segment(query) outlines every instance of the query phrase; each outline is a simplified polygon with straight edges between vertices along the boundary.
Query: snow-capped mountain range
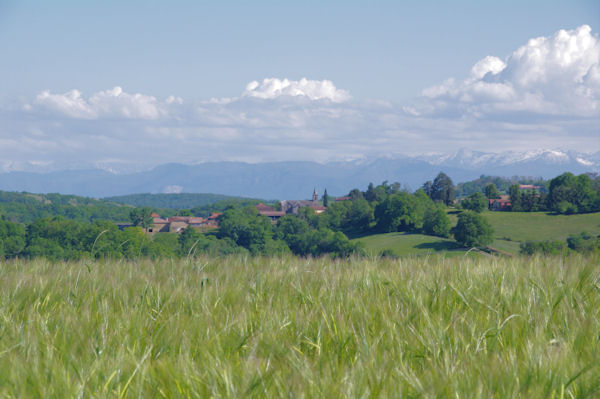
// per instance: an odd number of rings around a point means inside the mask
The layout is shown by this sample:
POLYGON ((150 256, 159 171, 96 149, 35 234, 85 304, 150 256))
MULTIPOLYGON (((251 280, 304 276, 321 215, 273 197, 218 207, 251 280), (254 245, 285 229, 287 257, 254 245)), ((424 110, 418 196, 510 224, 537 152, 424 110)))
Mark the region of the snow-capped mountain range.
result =
POLYGON ((592 167, 597 171, 600 166, 600 152, 592 153, 581 153, 572 151, 550 150, 545 149, 528 151, 523 152, 509 151, 498 153, 490 153, 465 149, 460 149, 459 151, 447 154, 442 153, 426 154, 415 157, 424 160, 433 165, 443 165, 462 166, 470 168, 475 168, 491 166, 502 166, 534 162, 550 164, 565 164, 576 163, 586 167, 592 167))
POLYGON ((177 187, 177 192, 212 193, 271 199, 296 199, 309 197, 315 187, 321 193, 326 187, 330 195, 343 195, 353 188, 365 189, 368 183, 399 182, 409 189, 416 189, 442 171, 449 175, 457 183, 474 179, 482 175, 505 176, 526 176, 552 178, 566 171, 578 174, 588 172, 600 173, 600 152, 589 153, 555 150, 491 153, 463 149, 451 154, 426 154, 411 156, 400 155, 392 157, 323 163, 294 161, 249 164, 241 162, 208 162, 190 165, 172 163, 153 167, 115 162, 106 162, 88 165, 65 165, 30 163, 0 163, 0 190, 11 191, 23 191, 43 193, 52 192, 98 197, 148 192, 153 193, 173 192, 173 187, 177 187))

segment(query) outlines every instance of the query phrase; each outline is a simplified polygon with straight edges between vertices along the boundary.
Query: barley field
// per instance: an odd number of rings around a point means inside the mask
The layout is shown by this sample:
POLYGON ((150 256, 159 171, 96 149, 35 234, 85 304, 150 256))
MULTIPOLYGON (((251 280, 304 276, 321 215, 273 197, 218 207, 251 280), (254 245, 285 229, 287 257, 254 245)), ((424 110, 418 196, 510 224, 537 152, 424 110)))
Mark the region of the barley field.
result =
POLYGON ((599 255, 560 258, 417 257, 396 259, 363 258, 345 260, 286 258, 200 258, 184 261, 108 261, 65 263, 17 260, 0 263, 0 397, 48 398, 85 397, 247 397, 334 398, 338 397, 579 398, 600 396, 600 259, 599 255))

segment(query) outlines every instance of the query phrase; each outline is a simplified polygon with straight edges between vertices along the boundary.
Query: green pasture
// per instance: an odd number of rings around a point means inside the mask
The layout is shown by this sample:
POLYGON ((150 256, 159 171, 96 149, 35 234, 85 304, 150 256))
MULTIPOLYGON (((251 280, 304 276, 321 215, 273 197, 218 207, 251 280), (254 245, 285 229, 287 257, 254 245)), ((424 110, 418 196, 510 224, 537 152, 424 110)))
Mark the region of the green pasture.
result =
MULTIPOLYGON (((494 242, 489 246, 504 252, 515 254, 519 252, 521 242, 530 241, 558 240, 563 242, 570 235, 586 231, 594 235, 600 235, 600 213, 572 215, 558 215, 542 212, 495 212, 487 211, 482 214, 494 228, 494 242)), ((411 234, 398 232, 366 236, 353 240, 362 242, 370 253, 376 254, 386 249, 392 250, 395 255, 422 255, 434 253, 449 255, 455 255, 460 253, 461 249, 450 239, 418 234, 411 234)), ((449 210, 449 216, 453 226, 456 224, 458 211, 449 210)))
POLYGON ((395 259, 366 258, 345 260, 286 258, 206 258, 187 261, 120 261, 68 263, 18 260, 0 263, 0 398, 125 398, 174 397, 196 398, 287 397, 291 398, 386 397, 435 398, 591 398, 600 395, 600 275, 598 255, 587 257, 576 256, 556 258, 419 257, 395 259))
POLYGON ((564 241, 569 235, 576 234, 586 231, 594 235, 600 234, 600 213, 569 215, 558 215, 541 212, 485 212, 483 215, 490 223, 494 229, 494 237, 499 239, 508 238, 513 241, 528 241, 559 240, 564 241))
POLYGON ((464 249, 453 240, 421 234, 415 234, 399 232, 378 234, 367 236, 353 240, 363 243, 364 246, 368 253, 375 255, 380 253, 384 250, 391 250, 393 254, 397 256, 410 255, 424 255, 436 253, 455 254, 460 254, 464 253, 464 249))

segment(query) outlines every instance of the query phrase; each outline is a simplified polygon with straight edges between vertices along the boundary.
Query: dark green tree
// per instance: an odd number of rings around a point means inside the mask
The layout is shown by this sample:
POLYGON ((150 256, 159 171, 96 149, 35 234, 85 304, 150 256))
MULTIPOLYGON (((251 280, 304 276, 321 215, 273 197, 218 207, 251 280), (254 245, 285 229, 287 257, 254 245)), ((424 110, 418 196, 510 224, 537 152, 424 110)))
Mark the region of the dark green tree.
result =
POLYGON ((359 199, 363 199, 363 194, 360 190, 355 188, 350 191, 348 195, 352 201, 359 199))
POLYGON ((352 202, 343 227, 345 231, 361 231, 363 232, 369 230, 371 222, 374 220, 374 215, 373 208, 367 200, 363 199, 359 199, 352 202))
POLYGON ((147 207, 143 207, 139 208, 134 208, 130 213, 130 219, 133 225, 142 227, 146 231, 153 226, 153 221, 152 212, 151 208, 147 207))
POLYGON ((365 199, 370 202, 372 202, 376 200, 377 199, 377 195, 375 191, 375 187, 374 187, 373 183, 369 183, 367 190, 365 193, 365 199))
POLYGON ((549 187, 549 194, 547 199, 549 208, 559 213, 583 213, 600 211, 600 194, 594 190, 594 184, 588 175, 584 174, 577 176, 567 172, 551 180, 549 187))
POLYGON ((494 183, 490 183, 485 186, 485 196, 489 199, 496 199, 500 198, 500 196, 497 188, 495 184, 494 183))
POLYGON ((488 201, 484 195, 480 191, 472 194, 467 198, 462 200, 460 204, 463 209, 471 210, 475 212, 480 213, 487 209, 488 201))
POLYGON ((324 207, 328 207, 329 203, 329 197, 327 191, 327 189, 325 188, 323 196, 323 205, 324 207))
POLYGON ((305 236, 311 229, 307 222, 301 218, 294 215, 287 215, 278 220, 277 229, 276 227, 275 237, 286 242, 290 249, 294 253, 303 253, 305 250, 305 236))
POLYGON ((452 204, 455 197, 455 188, 451 179, 451 178, 441 171, 434 180, 431 187, 431 192, 430 196, 433 200, 442 202, 447 206, 452 204))
POLYGON ((268 242, 272 239, 272 225, 270 220, 266 216, 259 215, 255 207, 248 207, 240 209, 230 209, 225 211, 219 220, 219 238, 230 238, 238 245, 247 249, 253 254, 265 253, 268 246, 268 242))
POLYGON ((4 257, 11 258, 18 256, 22 252, 25 247, 25 229, 22 225, 5 220, 0 219, 0 259, 4 257))
POLYGON ((444 208, 440 205, 441 206, 432 206, 427 209, 425 213, 423 225, 423 230, 426 234, 438 236, 443 237, 449 237, 450 234, 451 224, 450 220, 444 208))
POLYGON ((178 240, 179 252, 181 256, 186 256, 191 255, 196 252, 199 252, 198 243, 202 236, 199 232, 190 226, 189 226, 181 232, 178 236, 178 240), (196 249, 196 251, 193 250, 196 249))
POLYGON ((432 197, 433 193, 433 185, 432 181, 429 180, 423 184, 422 189, 429 197, 432 197))
POLYGON ((462 245, 468 247, 479 247, 487 245, 493 241, 493 229, 482 215, 471 211, 464 211, 458 215, 458 221, 456 226, 452 230, 455 240, 462 245))
POLYGON ((519 184, 514 184, 510 186, 509 191, 510 198, 511 204, 511 210, 514 211, 522 211, 522 201, 521 194, 519 186, 519 184))
POLYGON ((377 229, 384 232, 418 230, 422 228, 424 215, 428 205, 431 202, 420 189, 415 195, 405 192, 400 192, 389 196, 375 207, 375 218, 377 222, 377 229))

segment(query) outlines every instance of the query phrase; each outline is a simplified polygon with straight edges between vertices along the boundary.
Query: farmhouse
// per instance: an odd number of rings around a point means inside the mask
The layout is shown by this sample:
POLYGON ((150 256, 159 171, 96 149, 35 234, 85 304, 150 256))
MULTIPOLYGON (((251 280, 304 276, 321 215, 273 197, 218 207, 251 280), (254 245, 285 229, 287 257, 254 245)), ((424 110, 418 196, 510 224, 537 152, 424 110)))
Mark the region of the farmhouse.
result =
POLYGON ((501 195, 499 199, 489 199, 489 209, 495 211, 503 211, 510 210, 511 206, 510 197, 507 195, 501 195))
POLYGON ((153 222, 153 226, 149 228, 148 229, 148 233, 167 232, 169 232, 170 227, 170 223, 168 219, 165 219, 156 213, 152 213, 153 222))
POLYGON ((273 207, 266 205, 262 203, 259 203, 256 207, 259 214, 270 218, 273 223, 276 223, 278 219, 286 214, 284 211, 278 211, 273 208, 273 207))

